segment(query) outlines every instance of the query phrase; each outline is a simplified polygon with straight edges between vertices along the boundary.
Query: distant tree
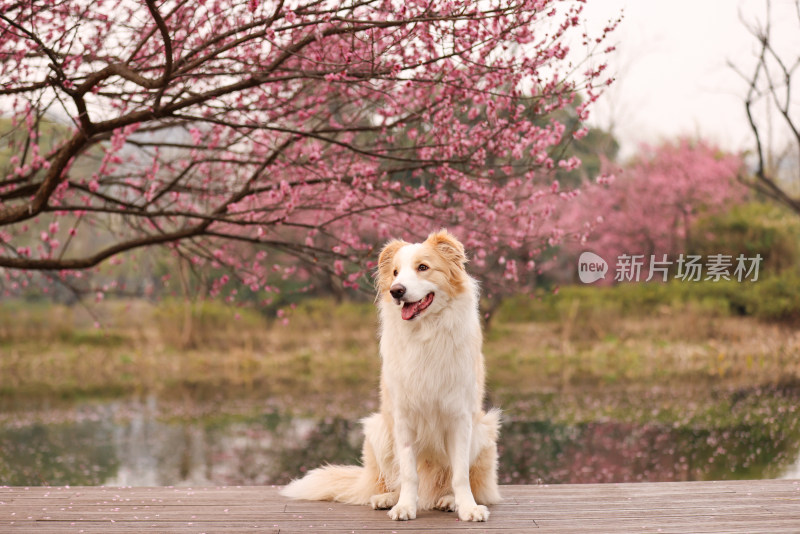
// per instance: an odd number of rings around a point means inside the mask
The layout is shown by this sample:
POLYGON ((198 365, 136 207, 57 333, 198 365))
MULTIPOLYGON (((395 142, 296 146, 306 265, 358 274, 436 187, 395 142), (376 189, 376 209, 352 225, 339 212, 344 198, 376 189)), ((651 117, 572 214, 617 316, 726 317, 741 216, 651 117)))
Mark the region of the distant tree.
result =
MULTIPOLYGON (((439 2, 384 0, 331 1, 159 0, 112 2, 105 0, 64 0, 57 2, 5 2, 0 8, 0 107, 11 120, 4 136, 11 155, 0 172, 0 267, 6 291, 30 282, 36 271, 67 282, 86 270, 133 250, 166 245, 193 268, 227 269, 254 293, 272 290, 270 275, 286 275, 286 258, 322 270, 355 287, 381 242, 390 236, 415 237, 441 226, 457 228, 473 252, 478 267, 505 251, 533 251, 555 234, 547 222, 564 193, 551 186, 553 169, 577 166, 577 159, 559 160, 551 150, 572 133, 557 120, 543 120, 574 102, 579 91, 585 99, 575 110, 578 137, 590 106, 606 83, 604 38, 616 26, 613 20, 598 37, 582 34, 582 2, 488 0, 439 2), (59 142, 51 148, 41 145, 41 127, 47 119, 68 124, 59 142), (584 44, 583 53, 568 50, 567 40, 584 44), (524 109, 535 109, 537 121, 523 114, 524 109), (92 235, 78 247, 76 235, 92 235)), ((213 281, 211 291, 226 294, 227 274, 213 281)))
POLYGON ((789 27, 790 45, 781 47, 781 41, 776 37, 771 2, 766 0, 764 22, 755 21, 746 23, 751 34, 758 42, 757 58, 754 67, 747 69, 741 60, 729 63, 747 84, 744 105, 749 126, 754 138, 755 171, 751 179, 746 175, 746 183, 760 193, 786 206, 800 216, 800 117, 798 113, 800 97, 797 91, 798 73, 800 66, 800 50, 797 39, 800 34, 800 0, 794 0, 794 17, 785 17, 780 21, 789 27), (782 143, 787 140, 785 146, 773 146, 773 139, 782 143))
POLYGON ((737 179, 744 165, 738 156, 724 152, 705 142, 684 139, 674 143, 666 143, 656 146, 643 146, 638 154, 631 162, 620 168, 607 170, 614 177, 584 190, 579 202, 572 206, 561 222, 562 226, 581 229, 575 235, 583 238, 579 248, 595 251, 608 261, 613 261, 622 254, 648 256, 686 252, 692 226, 698 216, 717 213, 744 198, 746 189, 737 179), (589 215, 589 223, 580 222, 589 215))

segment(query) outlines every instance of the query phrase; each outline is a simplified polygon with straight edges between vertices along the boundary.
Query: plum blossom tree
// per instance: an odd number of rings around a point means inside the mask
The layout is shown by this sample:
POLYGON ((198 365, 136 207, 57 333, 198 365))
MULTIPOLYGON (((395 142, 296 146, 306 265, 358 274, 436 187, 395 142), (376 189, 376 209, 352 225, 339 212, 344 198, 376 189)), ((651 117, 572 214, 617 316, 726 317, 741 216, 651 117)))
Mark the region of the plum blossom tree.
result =
MULTIPOLYGON (((588 36, 581 27, 582 1, 526 0, 517 1, 335 0, 125 0, 8 0, 0 8, 0 96, 7 161, 0 160, 0 266, 5 292, 28 284, 37 273, 68 283, 101 263, 156 246, 167 247, 191 265, 226 269, 254 292, 270 291, 270 277, 304 265, 324 270, 355 287, 388 236, 415 238, 444 225, 456 230, 471 248, 476 267, 487 269, 508 249, 529 262, 505 262, 505 277, 533 268, 534 250, 558 234, 548 222, 558 203, 569 197, 552 182, 552 169, 570 169, 580 164, 576 158, 562 160, 552 149, 568 137, 586 135, 582 123, 573 132, 549 116, 583 96, 576 112, 581 123, 609 78, 604 60, 613 48, 604 43, 618 21, 611 21, 600 35, 588 36), (55 124, 58 134, 46 143, 41 132, 55 124), (275 257, 296 259, 292 266, 272 262, 275 257), (536 122, 523 112, 534 109, 536 122)), ((210 290, 225 293, 230 275, 218 276, 210 290)))
POLYGON ((644 255, 647 259, 654 254, 661 260, 663 254, 672 255, 687 251, 687 243, 693 223, 700 215, 716 213, 743 199, 747 189, 737 180, 744 166, 739 156, 723 152, 706 142, 683 139, 673 143, 666 143, 656 146, 643 146, 637 156, 628 164, 621 168, 614 169, 609 164, 608 175, 598 183, 584 190, 579 202, 570 208, 561 223, 564 227, 581 228, 581 219, 590 216, 576 236, 582 237, 580 248, 594 251, 611 262, 621 255, 644 255))

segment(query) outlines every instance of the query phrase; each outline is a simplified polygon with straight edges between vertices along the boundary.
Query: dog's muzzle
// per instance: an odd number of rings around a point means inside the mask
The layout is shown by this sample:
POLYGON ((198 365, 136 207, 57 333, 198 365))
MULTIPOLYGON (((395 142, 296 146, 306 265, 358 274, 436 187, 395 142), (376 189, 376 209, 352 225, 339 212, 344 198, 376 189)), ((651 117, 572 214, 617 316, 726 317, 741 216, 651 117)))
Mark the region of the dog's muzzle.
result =
POLYGON ((390 288, 389 292, 392 297, 397 300, 401 299, 405 295, 406 291, 406 287, 401 284, 395 284, 390 288))

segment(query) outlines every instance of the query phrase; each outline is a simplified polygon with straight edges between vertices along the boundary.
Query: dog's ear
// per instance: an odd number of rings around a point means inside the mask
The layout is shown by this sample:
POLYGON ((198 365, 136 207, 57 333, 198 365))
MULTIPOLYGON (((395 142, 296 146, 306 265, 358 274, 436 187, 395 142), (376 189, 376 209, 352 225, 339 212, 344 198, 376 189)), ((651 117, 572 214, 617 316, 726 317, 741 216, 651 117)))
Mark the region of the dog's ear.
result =
POLYGON ((431 234, 427 237, 427 242, 433 246, 441 255, 449 261, 460 266, 463 269, 468 260, 467 260, 464 247, 456 238, 445 229, 443 229, 431 234))
POLYGON ((388 286, 393 277, 392 274, 393 259, 397 251, 408 243, 404 241, 395 239, 385 244, 379 256, 376 277, 376 286, 379 291, 383 290, 385 285, 388 290, 388 286))

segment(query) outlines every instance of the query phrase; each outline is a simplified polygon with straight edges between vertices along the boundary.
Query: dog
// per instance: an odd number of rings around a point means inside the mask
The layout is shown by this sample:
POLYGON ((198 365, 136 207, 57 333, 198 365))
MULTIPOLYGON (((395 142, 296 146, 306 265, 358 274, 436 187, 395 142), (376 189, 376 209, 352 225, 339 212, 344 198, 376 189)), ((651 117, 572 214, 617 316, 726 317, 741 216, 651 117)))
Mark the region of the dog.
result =
POLYGON ((362 466, 329 465, 315 469, 284 487, 280 493, 294 499, 330 500, 385 509, 392 520, 414 520, 418 510, 436 509, 456 512, 461 521, 486 521, 490 515, 487 506, 501 501, 497 483, 497 441, 500 425, 500 410, 483 411, 485 365, 483 356, 478 283, 465 272, 467 260, 463 245, 445 229, 428 235, 424 242, 412 244, 399 240, 389 241, 380 252, 376 276, 377 302, 380 319, 380 351, 382 362, 379 412, 362 420, 365 436, 362 454, 362 466))

